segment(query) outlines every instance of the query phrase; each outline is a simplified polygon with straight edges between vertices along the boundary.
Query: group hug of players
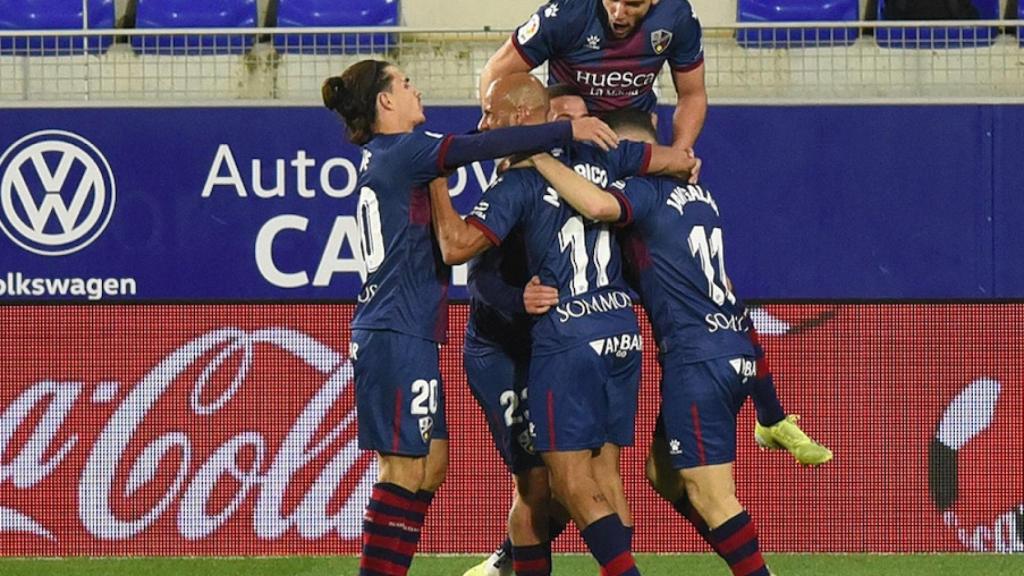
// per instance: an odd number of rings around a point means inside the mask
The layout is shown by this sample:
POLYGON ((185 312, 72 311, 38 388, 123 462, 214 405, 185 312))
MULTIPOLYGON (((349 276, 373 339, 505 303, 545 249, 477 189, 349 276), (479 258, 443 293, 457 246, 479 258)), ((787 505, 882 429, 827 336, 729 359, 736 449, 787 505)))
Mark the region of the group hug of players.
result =
POLYGON ((365 514, 360 576, 405 576, 415 553, 424 518, 447 469, 447 431, 438 352, 447 328, 447 289, 451 265, 468 262, 471 314, 465 338, 463 367, 516 487, 505 544, 466 575, 551 575, 551 543, 572 520, 606 576, 639 575, 631 550, 633 525, 620 474, 620 449, 633 443, 642 346, 628 285, 638 294, 652 324, 662 370, 660 411, 645 471, 654 489, 688 520, 737 576, 768 575, 753 522, 735 495, 736 416, 749 395, 757 408, 756 441, 765 448, 788 449, 801 464, 819 465, 831 459, 831 451, 807 437, 781 407, 746 310, 726 276, 719 209, 711 193, 697 182, 701 163, 691 150, 703 125, 707 105, 700 26, 687 0, 554 0, 539 9, 490 60, 481 75, 482 118, 477 133, 450 136, 418 129, 426 121, 419 93, 398 67, 378 59, 359 62, 323 84, 324 103, 344 119, 350 141, 362 147, 357 215, 366 274, 352 326, 350 353, 355 373, 360 448, 377 451, 381 472, 365 514), (465 220, 453 210, 445 176, 460 165, 499 158, 500 174, 465 220), (652 115, 655 110, 654 80, 667 60, 678 92, 671 147, 658 145, 652 115), (527 72, 548 61, 551 87, 546 88, 527 72))

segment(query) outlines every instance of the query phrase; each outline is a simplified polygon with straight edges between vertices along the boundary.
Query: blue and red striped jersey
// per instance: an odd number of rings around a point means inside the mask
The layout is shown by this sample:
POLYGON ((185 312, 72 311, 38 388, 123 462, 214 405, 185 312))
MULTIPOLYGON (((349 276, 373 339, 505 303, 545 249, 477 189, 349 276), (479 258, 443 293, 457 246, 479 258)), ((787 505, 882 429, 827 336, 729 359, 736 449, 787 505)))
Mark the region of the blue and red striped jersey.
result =
POLYGON ((366 274, 352 325, 354 329, 390 330, 439 342, 445 340, 447 323, 447 292, 451 269, 444 263, 433 235, 428 183, 444 172, 444 155, 450 138, 430 132, 416 131, 403 134, 375 136, 364 148, 357 184, 359 195, 357 219, 360 232, 362 256, 366 274))
POLYGON ((702 33, 700 24, 688 0, 662 0, 655 4, 630 36, 618 40, 610 32, 607 15, 601 0, 554 0, 542 7, 512 35, 512 43, 524 60, 535 67, 545 62, 549 63, 548 84, 562 83, 577 86, 593 113, 630 107, 653 113, 657 98, 653 91, 654 84, 666 60, 674 71, 688 71, 703 63, 702 33))
POLYGON ((634 283, 652 324, 656 339, 662 351, 681 355, 686 362, 697 362, 733 355, 754 355, 749 334, 751 323, 744 304, 733 292, 725 270, 724 237, 717 204, 708 189, 671 178, 649 177, 630 179, 611 188, 624 208, 624 223, 629 224, 621 238, 628 276, 634 283))
MULTIPOLYGON (((608 225, 587 220, 563 201, 536 170, 509 170, 486 192, 466 221, 480 228, 497 246, 517 230, 521 231, 526 250, 527 276, 538 275, 542 284, 558 288, 560 303, 534 322, 531 333, 534 354, 548 354, 571 348, 581 343, 637 330, 631 300, 621 275, 621 256, 608 225)), ((558 153, 557 157, 580 174, 601 187, 629 174, 643 174, 650 160, 651 146, 623 140, 617 149, 607 153, 589 145, 574 145, 558 153)))

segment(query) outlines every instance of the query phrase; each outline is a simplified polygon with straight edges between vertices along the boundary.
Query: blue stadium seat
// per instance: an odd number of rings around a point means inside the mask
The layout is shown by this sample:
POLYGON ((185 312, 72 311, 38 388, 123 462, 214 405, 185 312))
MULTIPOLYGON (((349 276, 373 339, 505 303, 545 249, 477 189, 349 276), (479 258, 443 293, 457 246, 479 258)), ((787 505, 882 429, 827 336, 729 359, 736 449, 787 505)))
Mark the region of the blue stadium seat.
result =
MULTIPOLYGON (((842 22, 858 20, 858 0, 739 0, 737 4, 737 18, 739 22, 842 22)), ((851 44, 858 38, 858 28, 844 28, 826 27, 818 28, 746 29, 737 31, 737 40, 741 46, 749 48, 793 48, 813 46, 834 46, 851 44)))
MULTIPOLYGON (((0 0, 0 30, 28 31, 33 30, 81 30, 83 26, 83 0, 0 0)), ((0 38, 0 55, 58 55, 89 53, 94 54, 104 52, 112 42, 114 36, 90 37, 87 41, 80 37, 20 38, 0 38)), ((88 29, 114 29, 115 11, 114 0, 88 0, 88 29)))
MULTIPOLYGON (((335 0, 279 0, 277 28, 300 27, 346 27, 397 26, 399 22, 399 0, 346 0, 342 2, 335 0)), ((286 35, 275 35, 274 42, 277 49, 283 53, 324 54, 379 52, 388 50, 396 44, 395 34, 290 34, 286 35)))
MULTIPOLYGON (((1017 26, 1017 34, 1020 46, 1024 48, 1024 26, 1017 26)), ((1020 1, 1018 7, 1017 18, 1020 20, 1024 20, 1024 1, 1020 1)))
MULTIPOLYGON (((251 28, 257 25, 257 0, 137 0, 136 29, 197 28, 251 28)), ((243 53, 253 44, 254 35, 196 35, 192 36, 133 36, 131 43, 137 53, 147 54, 203 55, 243 53)))
MULTIPOLYGON (((875 34, 879 46, 886 48, 911 48, 934 49, 976 47, 988 46, 994 43, 999 31, 994 27, 951 26, 932 28, 877 28, 875 34)), ((972 0, 982 19, 993 20, 999 19, 999 0, 972 0)), ((886 0, 877 0, 877 19, 883 22, 886 0)))

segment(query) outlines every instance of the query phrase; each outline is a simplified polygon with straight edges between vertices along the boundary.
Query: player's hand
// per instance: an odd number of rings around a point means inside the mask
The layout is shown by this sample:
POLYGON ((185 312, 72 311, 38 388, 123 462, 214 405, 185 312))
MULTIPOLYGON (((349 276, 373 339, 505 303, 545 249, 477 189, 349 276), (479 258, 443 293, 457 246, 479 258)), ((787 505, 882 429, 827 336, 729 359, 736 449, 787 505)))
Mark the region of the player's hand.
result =
POLYGON ((699 181, 699 177, 702 166, 702 160, 699 158, 695 158, 695 163, 694 167, 690 171, 690 176, 688 182, 692 184, 697 184, 699 181))
POLYGON ((558 304, 559 298, 557 289, 552 287, 542 285, 538 276, 533 276, 525 287, 523 295, 524 308, 530 315, 539 315, 547 313, 551 307, 558 304))
POLYGON ((683 152, 689 159, 693 160, 694 164, 690 171, 690 175, 688 182, 692 184, 697 184, 699 181, 699 176, 702 166, 702 160, 696 156, 693 147, 683 148, 683 152))
POLYGON ((597 146, 606 151, 617 147, 619 139, 616 133, 604 122, 599 119, 592 117, 587 117, 571 121, 574 141, 589 142, 597 146))

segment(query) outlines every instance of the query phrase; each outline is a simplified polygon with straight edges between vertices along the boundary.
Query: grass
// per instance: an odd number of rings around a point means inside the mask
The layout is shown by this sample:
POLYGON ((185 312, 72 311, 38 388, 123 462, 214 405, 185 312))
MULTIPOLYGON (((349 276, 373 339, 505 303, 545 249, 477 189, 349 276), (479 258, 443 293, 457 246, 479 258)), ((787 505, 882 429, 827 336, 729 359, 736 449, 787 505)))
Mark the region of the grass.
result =
MULTIPOLYGON (((7 576, 51 575, 56 576, 178 576, 345 576, 357 574, 358 559, 349 557, 290 557, 286 558, 206 558, 0 559, 0 574, 7 576)), ((1024 556, 948 554, 924 555, 882 555, 770 554, 768 558, 771 568, 780 576, 934 576, 951 575, 1018 576, 1024 574, 1024 556)), ((637 563, 645 576, 668 576, 687 575, 728 576, 729 572, 717 557, 709 554, 669 555, 639 554, 637 563)), ((459 576, 482 558, 478 556, 424 556, 416 559, 409 576, 459 576)), ((595 575, 599 572, 591 557, 580 555, 556 555, 553 573, 559 576, 595 575)))

